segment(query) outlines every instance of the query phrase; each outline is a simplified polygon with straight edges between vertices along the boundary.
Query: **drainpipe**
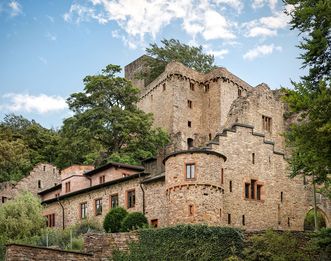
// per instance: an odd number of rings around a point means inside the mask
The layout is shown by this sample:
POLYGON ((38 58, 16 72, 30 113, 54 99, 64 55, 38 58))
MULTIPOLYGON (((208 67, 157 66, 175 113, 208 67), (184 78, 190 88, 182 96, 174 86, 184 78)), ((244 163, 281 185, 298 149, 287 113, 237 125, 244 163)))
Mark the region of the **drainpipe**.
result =
POLYGON ((59 201, 59 196, 57 196, 57 200, 60 205, 62 209, 62 228, 64 231, 65 227, 65 219, 64 212, 64 208, 60 200, 59 201))
POLYGON ((145 214, 145 191, 141 182, 140 177, 140 172, 139 174, 140 188, 141 188, 143 197, 142 198, 143 202, 142 203, 143 210, 143 214, 145 214))

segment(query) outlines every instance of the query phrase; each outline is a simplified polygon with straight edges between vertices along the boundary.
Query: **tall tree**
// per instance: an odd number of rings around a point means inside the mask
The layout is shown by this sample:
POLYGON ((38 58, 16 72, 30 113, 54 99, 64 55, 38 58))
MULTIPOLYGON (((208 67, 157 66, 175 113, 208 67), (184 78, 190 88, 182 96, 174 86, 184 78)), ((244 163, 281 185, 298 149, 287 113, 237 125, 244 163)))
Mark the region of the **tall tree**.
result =
POLYGON ((168 141, 167 135, 163 130, 152 128, 153 119, 151 114, 147 114, 137 108, 136 104, 138 97, 139 90, 133 87, 131 82, 121 77, 116 76, 122 69, 116 65, 109 65, 98 75, 90 76, 86 76, 84 80, 85 87, 83 92, 72 94, 68 100, 69 107, 75 114, 70 120, 75 126, 76 130, 80 132, 86 140, 96 142, 104 150, 100 152, 100 156, 96 163, 103 163, 110 160, 122 161, 128 163, 136 163, 145 158, 153 156, 159 148, 163 147, 168 141))
POLYGON ((210 71, 215 68, 214 61, 214 57, 215 56, 203 53, 203 49, 202 46, 196 47, 187 45, 182 43, 178 40, 172 39, 168 40, 164 38, 161 42, 163 46, 158 46, 156 43, 150 44, 150 47, 145 49, 148 56, 145 57, 146 65, 150 68, 140 75, 138 77, 147 79, 146 80, 148 84, 152 81, 164 71, 167 64, 172 61, 176 61, 180 62, 186 66, 195 70, 201 72, 205 73, 210 71))
MULTIPOLYGON (((331 73, 331 6, 330 1, 326 0, 284 0, 285 3, 293 5, 293 10, 286 12, 292 17, 291 24, 293 29, 298 29, 303 36, 299 46, 304 51, 300 57, 303 61, 303 66, 309 68, 309 73, 305 76, 297 83, 293 82, 294 90, 285 90, 286 94, 285 99, 289 106, 291 112, 297 113, 297 121, 292 124, 289 130, 286 134, 287 142, 293 153, 291 158, 292 176, 303 174, 313 176, 314 182, 324 184, 326 189, 330 188, 331 182, 330 178, 331 162, 331 89, 330 87, 331 73)), ((330 190, 326 190, 331 197, 330 190)))

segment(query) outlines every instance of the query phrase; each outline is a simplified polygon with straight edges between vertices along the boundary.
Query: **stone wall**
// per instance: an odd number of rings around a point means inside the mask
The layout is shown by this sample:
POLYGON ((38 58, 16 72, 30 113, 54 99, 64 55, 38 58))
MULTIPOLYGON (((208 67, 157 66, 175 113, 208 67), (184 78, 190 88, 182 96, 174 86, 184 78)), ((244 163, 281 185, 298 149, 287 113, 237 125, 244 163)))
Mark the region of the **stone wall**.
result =
POLYGON ((77 261, 98 260, 94 259, 92 254, 78 252, 72 251, 68 251, 62 250, 43 247, 37 247, 25 245, 17 244, 10 244, 6 246, 6 254, 5 261, 16 261, 20 260, 25 261, 37 261, 54 260, 59 261, 57 260, 64 261, 77 261))

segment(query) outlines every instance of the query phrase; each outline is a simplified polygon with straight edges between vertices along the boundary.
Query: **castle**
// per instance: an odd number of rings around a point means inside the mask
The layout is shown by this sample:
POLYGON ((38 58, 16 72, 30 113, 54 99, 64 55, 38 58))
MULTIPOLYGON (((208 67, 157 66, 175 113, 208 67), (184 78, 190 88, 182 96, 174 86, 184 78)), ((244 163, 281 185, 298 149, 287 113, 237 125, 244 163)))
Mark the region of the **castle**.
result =
MULTIPOLYGON (((118 206, 124 207, 129 211, 139 211, 144 213, 152 226, 159 227, 188 223, 202 223, 211 225, 236 227, 248 230, 261 230, 269 228, 281 230, 303 230, 305 216, 312 208, 312 188, 304 177, 288 178, 289 166, 287 162, 283 134, 288 125, 288 120, 283 117, 286 110, 279 91, 272 91, 265 83, 253 87, 228 71, 224 68, 217 68, 206 74, 199 73, 176 62, 169 63, 164 72, 148 85, 133 76, 144 67, 143 59, 140 58, 125 67, 125 76, 142 91, 138 107, 154 114, 154 126, 166 129, 171 136, 171 143, 154 158, 146 159, 141 166, 135 166, 117 163, 111 163, 96 169, 92 166, 72 166, 61 171, 58 183, 38 191, 45 208, 44 213, 50 227, 65 227, 87 218, 91 218, 102 221, 109 209, 118 206)), ((318 207, 326 221, 327 227, 331 225, 331 203, 318 194, 318 207)))

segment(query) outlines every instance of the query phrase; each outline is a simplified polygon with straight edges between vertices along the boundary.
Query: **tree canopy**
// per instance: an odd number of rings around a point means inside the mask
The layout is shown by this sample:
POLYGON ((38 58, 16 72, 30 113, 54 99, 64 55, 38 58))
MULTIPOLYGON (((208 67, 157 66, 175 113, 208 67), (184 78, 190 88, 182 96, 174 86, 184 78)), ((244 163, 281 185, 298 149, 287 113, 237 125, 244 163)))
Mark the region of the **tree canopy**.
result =
POLYGON ((146 52, 148 56, 145 57, 145 62, 149 68, 146 72, 139 76, 146 79, 147 83, 150 83, 152 81, 164 71, 166 66, 169 62, 174 61, 180 62, 186 66, 200 72, 206 73, 210 71, 215 68, 214 61, 214 56, 210 54, 204 54, 202 46, 194 47, 196 46, 190 46, 182 43, 178 40, 172 39, 168 40, 164 38, 161 42, 163 46, 159 46, 155 43, 151 44, 149 48, 146 48, 146 52))
POLYGON ((308 75, 302 77, 301 82, 293 82, 294 90, 285 89, 285 100, 289 106, 290 111, 297 114, 297 121, 292 124, 288 132, 286 133, 287 143, 292 150, 291 164, 292 170, 292 176, 302 174, 314 176, 314 182, 323 183, 327 188, 330 184, 331 154, 331 91, 330 87, 331 65, 331 6, 329 1, 325 0, 285 0, 284 3, 294 5, 293 10, 288 13, 292 16, 291 24, 293 29, 297 29, 304 35, 300 43, 299 48, 303 50, 301 57, 304 67, 308 67, 309 71, 308 75))

